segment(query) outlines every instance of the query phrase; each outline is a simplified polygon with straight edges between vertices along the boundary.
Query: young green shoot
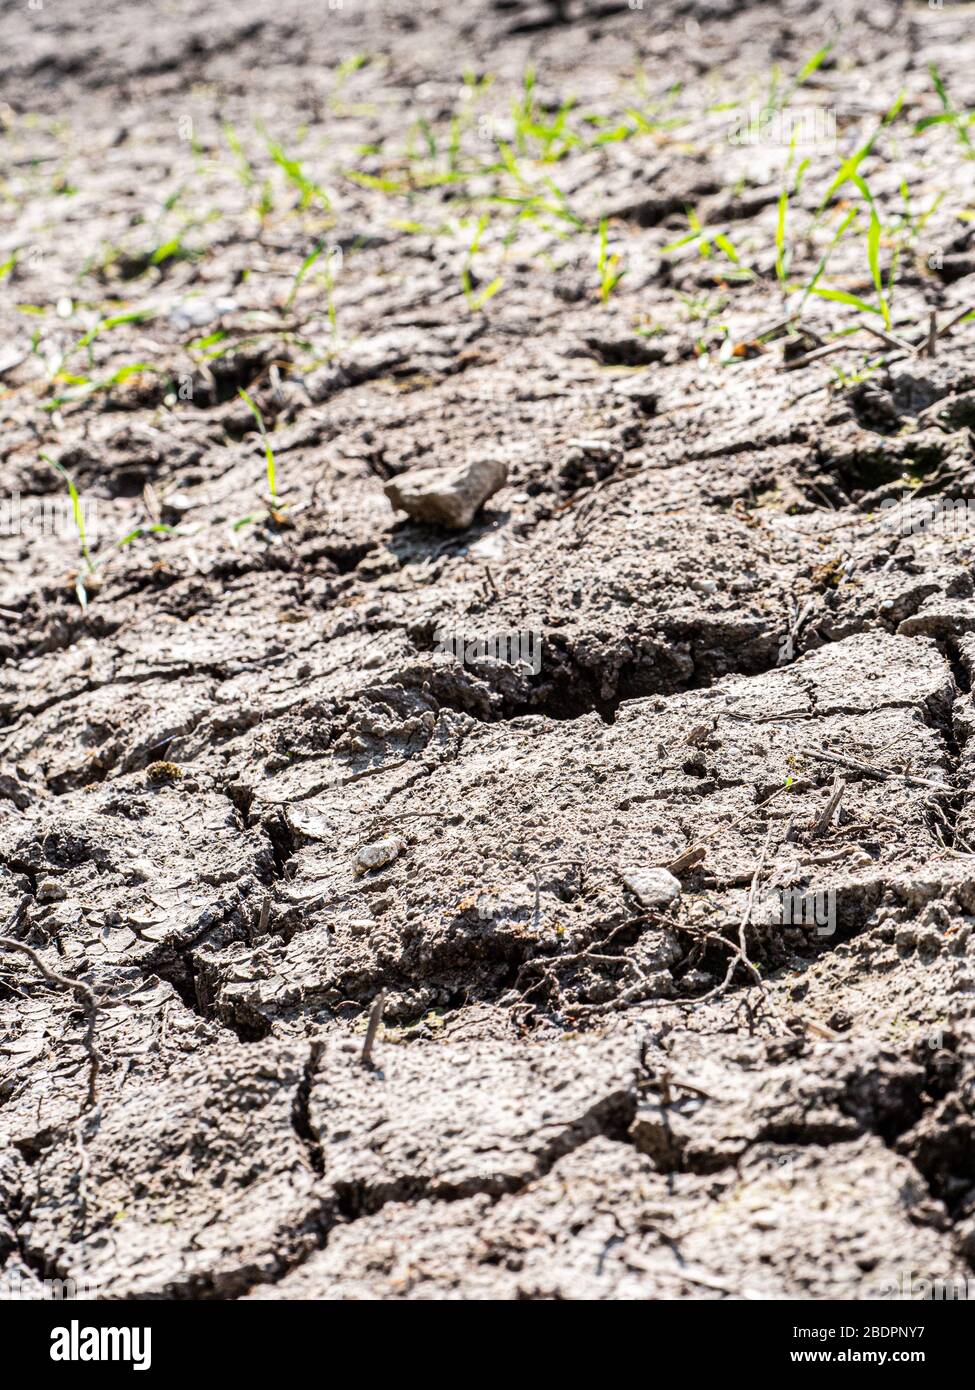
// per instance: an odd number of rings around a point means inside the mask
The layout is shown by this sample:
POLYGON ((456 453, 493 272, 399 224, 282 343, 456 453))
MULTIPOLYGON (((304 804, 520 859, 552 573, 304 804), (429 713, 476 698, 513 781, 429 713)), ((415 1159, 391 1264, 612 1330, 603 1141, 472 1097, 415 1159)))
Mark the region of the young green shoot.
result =
POLYGON ((600 222, 598 232, 598 250, 597 263, 600 279, 600 296, 603 303, 607 303, 613 290, 626 273, 624 269, 618 269, 621 258, 618 252, 610 253, 608 249, 608 228, 607 219, 603 218, 600 222))
POLYGON ((265 451, 268 489, 273 511, 277 510, 280 505, 277 487, 275 459, 262 413, 256 404, 243 388, 239 388, 239 395, 250 411, 258 425, 265 451))
MULTIPOLYGON (((796 144, 799 132, 795 130, 791 138, 788 158, 785 166, 783 187, 778 200, 775 245, 776 250, 775 267, 776 277, 783 292, 788 292, 787 276, 791 258, 786 243, 787 219, 790 195, 790 185, 789 178, 796 153, 796 144)), ((801 161, 796 172, 793 190, 797 197, 801 190, 802 180, 809 163, 808 158, 801 161)))
POLYGON ((483 214, 479 219, 461 271, 462 288, 469 310, 473 313, 479 312, 483 307, 503 285, 503 278, 497 277, 476 295, 474 291, 471 269, 473 259, 479 248, 483 234, 489 223, 488 214, 483 214))
POLYGON ((148 534, 172 534, 174 528, 161 523, 148 523, 139 525, 116 542, 118 548, 124 548, 131 544, 142 536, 148 534))
POLYGON ((939 192, 932 200, 927 210, 921 213, 914 213, 909 187, 906 180, 901 179, 900 191, 904 208, 897 225, 897 230, 906 229, 906 239, 910 242, 915 242, 927 223, 936 211, 946 196, 946 189, 939 192))
POLYGON ((326 211, 330 211, 332 206, 331 198, 326 190, 307 177, 300 162, 288 156, 279 142, 267 137, 266 144, 272 159, 284 173, 290 183, 300 191, 301 195, 300 209, 305 210, 316 197, 326 211))
POLYGON ((223 131, 226 142, 236 161, 235 174, 245 188, 252 188, 256 183, 257 179, 252 165, 244 149, 235 127, 229 122, 224 122, 223 131))
POLYGON ((804 65, 796 74, 788 85, 780 91, 778 84, 778 71, 773 69, 769 98, 766 104, 765 111, 774 112, 787 106, 795 91, 813 75, 827 58, 833 47, 833 43, 829 42, 820 48, 804 65))
POLYGON ((91 344, 102 334, 124 325, 149 321, 155 318, 158 313, 154 308, 129 311, 101 318, 55 360, 50 369, 50 379, 81 387, 89 391, 105 388, 118 383, 139 370, 155 370, 146 364, 134 364, 132 369, 122 369, 104 382, 95 382, 86 377, 69 374, 64 371, 65 365, 75 353, 85 348, 89 370, 95 366, 91 344))
MULTIPOLYGON (((893 259, 888 286, 886 291, 880 266, 880 249, 883 230, 875 200, 869 187, 853 162, 847 160, 845 181, 851 182, 864 199, 869 219, 866 237, 867 266, 877 297, 877 305, 871 304, 846 291, 821 287, 818 282, 826 261, 822 263, 803 297, 803 304, 810 293, 824 299, 846 304, 863 312, 881 316, 888 333, 891 326, 889 294, 896 273, 897 255, 893 259)), ((847 217, 842 223, 829 248, 830 253, 853 220, 847 217)))
POLYGON ((326 261, 324 279, 325 277, 327 309, 329 321, 332 333, 333 341, 337 341, 338 337, 337 319, 334 295, 336 265, 341 263, 334 249, 329 251, 326 261))
POLYGON ((134 376, 150 373, 158 373, 160 369, 148 363, 139 362, 122 365, 107 377, 96 380, 59 371, 56 379, 67 384, 68 390, 60 393, 44 403, 40 408, 46 412, 51 412, 98 391, 109 391, 114 387, 123 384, 134 376))
POLYGON ((788 187, 781 191, 778 202, 777 217, 775 240, 776 253, 775 264, 775 272, 780 285, 785 289, 787 281, 786 250, 785 240, 786 234, 786 222, 789 198, 788 187))
POLYGON ((83 349, 88 349, 88 358, 89 366, 93 366, 93 357, 89 345, 100 335, 127 324, 150 321, 156 317, 157 313, 155 309, 137 309, 102 318, 77 341, 61 360, 63 365, 74 353, 83 349))
POLYGON ((663 247, 661 254, 668 255, 693 242, 697 244, 700 256, 707 260, 712 256, 713 245, 717 247, 739 272, 742 278, 751 278, 752 272, 741 266, 740 258, 737 250, 726 234, 709 230, 702 225, 695 211, 689 207, 686 211, 687 220, 691 231, 663 247))
POLYGON ((285 303, 285 308, 290 310, 293 304, 299 288, 303 280, 326 248, 326 243, 322 242, 306 257, 293 280, 291 289, 285 303))
POLYGON ((519 154, 526 154, 528 149, 528 134, 534 119, 534 103, 535 71, 533 67, 529 66, 524 69, 522 84, 522 98, 512 102, 512 115, 515 123, 516 143, 519 154))
MULTIPOLYGON (((88 546, 84 514, 79 494, 73 480, 61 464, 42 451, 40 457, 54 468, 64 481, 69 495, 74 523, 78 536, 81 555, 87 575, 91 575, 95 568, 88 546)), ((86 609, 88 600, 83 576, 79 575, 75 584, 75 592, 82 609, 86 609)))
POLYGON ((336 68, 335 84, 330 99, 330 104, 334 111, 347 115, 350 109, 345 104, 342 99, 343 90, 349 77, 368 64, 370 60, 367 54, 357 53, 349 56, 340 61, 336 68))
POLYGON ((831 291, 825 288, 820 288, 819 282, 825 271, 833 251, 847 231, 859 215, 860 210, 854 207, 841 221, 818 264, 814 273, 803 292, 802 298, 796 312, 796 316, 800 317, 810 294, 827 299, 844 298, 843 293, 839 291, 831 291))
POLYGON ((881 134, 896 118, 902 108, 905 94, 901 92, 878 126, 864 143, 853 154, 843 161, 825 194, 816 215, 814 226, 818 223, 835 194, 849 181, 857 182, 859 166, 872 151, 874 145, 881 134))
POLYGON ((417 126, 423 136, 429 158, 434 162, 438 156, 438 147, 435 135, 431 127, 426 119, 421 117, 417 121, 417 126))
POLYGON ((870 223, 867 235, 868 262, 872 279, 877 293, 880 311, 884 320, 885 328, 889 331, 891 324, 888 301, 885 295, 879 260, 879 255, 881 236, 881 224, 875 206, 870 206, 870 223))
POLYGON ((968 159, 975 159, 975 147, 967 130, 975 121, 975 112, 961 112, 954 109, 937 66, 933 62, 928 64, 928 69, 943 109, 938 114, 922 118, 914 125, 914 133, 918 134, 935 125, 948 124, 954 129, 957 142, 961 146, 964 157, 968 159))

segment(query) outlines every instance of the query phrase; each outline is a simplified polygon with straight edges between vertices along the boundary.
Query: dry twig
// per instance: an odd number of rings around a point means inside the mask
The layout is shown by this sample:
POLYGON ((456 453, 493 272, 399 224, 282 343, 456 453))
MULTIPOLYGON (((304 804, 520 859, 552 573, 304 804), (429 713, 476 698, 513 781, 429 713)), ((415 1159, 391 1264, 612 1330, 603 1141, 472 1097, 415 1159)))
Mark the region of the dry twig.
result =
POLYGON ((367 1068, 372 1068, 371 1053, 382 1018, 386 995, 386 990, 382 989, 375 998, 370 1011, 361 1058, 362 1065, 367 1068))
POLYGON ((731 956, 725 976, 721 983, 710 991, 694 1000, 695 1004, 703 1003, 721 993, 730 983, 737 965, 741 962, 752 974, 755 980, 764 990, 764 982, 757 967, 750 960, 747 953, 746 932, 752 915, 757 887, 763 870, 775 827, 770 823, 759 859, 752 878, 745 910, 739 925, 738 938, 739 943, 738 948, 731 956))
POLYGON ((828 828, 834 816, 837 812, 845 790, 846 781, 837 774, 834 779, 833 789, 827 804, 814 824, 811 832, 815 836, 823 834, 828 828))
POLYGON ((831 750, 803 746, 799 751, 803 755, 860 771, 871 777, 881 780, 892 778, 902 781, 912 786, 927 788, 944 794, 953 795, 953 788, 947 784, 935 782, 893 769, 879 767, 848 756, 836 753, 831 750))

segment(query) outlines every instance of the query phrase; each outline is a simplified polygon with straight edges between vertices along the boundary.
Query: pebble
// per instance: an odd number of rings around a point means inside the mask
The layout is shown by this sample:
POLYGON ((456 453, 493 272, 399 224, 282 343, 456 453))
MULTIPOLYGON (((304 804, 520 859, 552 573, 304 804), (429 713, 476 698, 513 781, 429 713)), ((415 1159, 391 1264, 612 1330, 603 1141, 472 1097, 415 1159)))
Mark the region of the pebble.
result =
POLYGON ((681 885, 678 879, 666 869, 661 867, 633 868, 624 870, 622 876, 625 886, 633 892, 644 907, 650 908, 667 906, 681 895, 681 885))
POLYGON ((213 300, 198 298, 189 298, 176 303, 170 309, 168 316, 169 324, 178 331, 185 332, 194 328, 203 328, 214 322, 224 314, 236 311, 237 303, 229 297, 219 297, 213 300))
POLYGON ((362 874, 384 866, 394 861, 405 848, 404 841, 397 837, 390 837, 361 847, 356 854, 354 864, 356 874, 362 874))
POLYGON ((483 503, 507 482, 507 465, 498 458, 482 458, 451 468, 420 468, 408 470, 387 482, 384 491, 395 508, 405 511, 415 520, 458 530, 466 529, 483 503))

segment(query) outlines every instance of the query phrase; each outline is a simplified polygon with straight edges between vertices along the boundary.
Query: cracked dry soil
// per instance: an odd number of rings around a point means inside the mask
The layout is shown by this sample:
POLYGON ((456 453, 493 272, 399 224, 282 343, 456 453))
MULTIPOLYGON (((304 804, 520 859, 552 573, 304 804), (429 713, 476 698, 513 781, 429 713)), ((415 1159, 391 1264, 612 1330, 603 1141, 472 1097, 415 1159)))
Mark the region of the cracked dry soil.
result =
MULTIPOLYGON (((835 137, 814 140, 788 208, 790 279, 806 285, 857 189, 825 195, 838 163, 882 127, 859 167, 882 214, 884 270, 899 255, 889 334, 913 344, 975 302, 975 164, 939 112, 930 63, 960 112, 975 104, 972 6, 691 0, 652 5, 516 3, 170 4, 1 4, 0 482, 29 509, 61 497, 57 458, 97 518, 89 576, 70 527, 0 534, 0 923, 35 955, 0 947, 0 1278, 83 1278, 106 1299, 897 1298, 906 1272, 965 1280, 975 1261, 975 809, 971 794, 975 604, 972 529, 893 527, 887 501, 967 498, 975 481, 975 327, 961 321, 928 356, 862 335, 821 359, 816 348, 865 315, 813 295, 788 331, 775 266, 776 220, 789 140, 729 141, 729 112, 834 45, 793 97, 835 120, 835 137), (465 532, 440 532, 392 512, 382 485, 408 468, 452 465, 483 454, 505 460, 509 479, 465 532), (530 631, 542 634, 540 669, 440 654, 436 635, 530 631), (685 207, 731 238, 748 273, 687 243, 685 207), (671 865, 682 891, 665 906, 639 902, 623 874, 671 865), (270 428, 281 504, 268 510, 263 445, 242 387, 270 428), (601 297, 597 229, 602 218, 624 277, 601 297), (830 913, 782 926, 774 901, 792 890, 830 913), (98 1076, 91 1106, 85 997, 50 974, 92 991, 98 1076), (363 1067, 365 1023, 381 990, 385 1022, 363 1067), (821 824, 837 775, 846 783, 837 813, 821 824)), ((863 227, 835 246, 828 283, 871 300, 863 227)))

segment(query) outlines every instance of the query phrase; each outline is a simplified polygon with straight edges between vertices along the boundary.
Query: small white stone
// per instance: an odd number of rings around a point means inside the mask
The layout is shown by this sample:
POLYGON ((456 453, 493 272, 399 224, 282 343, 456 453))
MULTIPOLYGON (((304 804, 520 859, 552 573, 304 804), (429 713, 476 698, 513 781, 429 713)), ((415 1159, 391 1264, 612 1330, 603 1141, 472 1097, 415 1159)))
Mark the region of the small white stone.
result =
POLYGON ((226 297, 219 297, 213 300, 190 297, 171 305, 168 317, 170 325, 182 332, 195 328, 203 328, 215 321, 224 314, 234 312, 238 306, 233 299, 226 297))
POLYGON ((362 874, 374 869, 383 867, 396 859, 405 847, 404 842, 397 837, 390 837, 361 847, 356 853, 354 867, 356 874, 362 874))
POLYGON ((166 504, 167 509, 183 512, 188 511, 199 502, 206 502, 207 498, 202 498, 194 499, 180 492, 171 492, 166 495, 166 504))
POLYGON ((681 885, 678 879, 666 869, 661 867, 640 868, 624 869, 622 876, 625 886, 635 894, 643 906, 650 908, 667 906, 681 895, 681 885))

